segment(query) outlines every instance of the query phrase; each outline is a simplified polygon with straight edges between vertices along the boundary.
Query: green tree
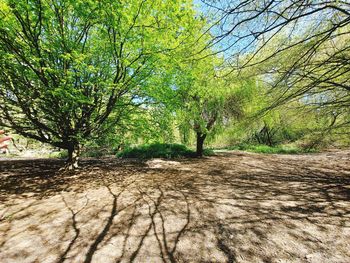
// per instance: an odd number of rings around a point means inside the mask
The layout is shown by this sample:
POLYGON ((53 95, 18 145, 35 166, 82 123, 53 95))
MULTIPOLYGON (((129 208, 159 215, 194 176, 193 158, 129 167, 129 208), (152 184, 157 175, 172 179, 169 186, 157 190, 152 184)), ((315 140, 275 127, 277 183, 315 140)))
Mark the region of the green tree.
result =
POLYGON ((243 106, 248 94, 242 91, 248 90, 249 81, 237 79, 234 81, 216 76, 220 74, 218 67, 220 60, 211 57, 201 60, 195 60, 188 65, 191 69, 187 71, 187 76, 184 77, 185 73, 181 74, 182 82, 178 91, 180 106, 177 114, 179 119, 181 130, 185 132, 191 129, 195 132, 196 138, 196 152, 199 157, 203 155, 203 151, 204 143, 208 135, 214 136, 215 133, 220 130, 219 128, 227 124, 234 119, 241 117, 243 114, 243 106))
POLYGON ((69 1, 53 0, 32 0, 26 1, 0 0, 0 125, 11 128, 19 134, 68 150, 69 155, 68 162, 71 168, 77 167, 80 147, 92 134, 100 133, 104 122, 108 120, 111 125, 120 121, 128 105, 137 104, 143 94, 142 89, 154 72, 158 65, 166 56, 171 55, 182 42, 186 40, 194 20, 194 15, 190 1, 156 1, 135 0, 117 1, 107 0, 97 1, 73 0, 69 1))
POLYGON ((307 107, 312 105, 333 121, 329 121, 334 128, 349 128, 350 78, 350 18, 350 1, 325 0, 310 1, 306 0, 294 1, 290 0, 282 1, 275 0, 265 1, 261 0, 233 1, 221 0, 215 1, 203 0, 218 18, 213 26, 217 30, 212 30, 215 36, 207 47, 217 46, 218 52, 224 52, 227 59, 235 69, 249 68, 252 72, 262 75, 262 79, 270 84, 277 96, 273 96, 269 108, 275 107, 293 100, 304 100, 303 104, 307 107))

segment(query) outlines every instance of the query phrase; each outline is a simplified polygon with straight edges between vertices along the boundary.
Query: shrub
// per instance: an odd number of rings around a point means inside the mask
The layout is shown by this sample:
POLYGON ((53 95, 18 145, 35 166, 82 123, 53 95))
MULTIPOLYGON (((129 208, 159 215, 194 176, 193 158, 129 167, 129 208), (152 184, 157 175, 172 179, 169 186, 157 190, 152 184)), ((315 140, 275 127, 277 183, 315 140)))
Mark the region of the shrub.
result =
POLYGON ((68 152, 65 150, 61 150, 63 151, 55 152, 50 153, 48 157, 51 158, 55 158, 64 159, 68 158, 68 152))
MULTIPOLYGON (((132 148, 129 148, 117 153, 116 157, 129 158, 138 158, 142 159, 159 158, 168 158, 191 157, 195 157, 195 152, 194 152, 183 145, 177 144, 166 144, 156 143, 154 144, 144 145, 132 148)), ((210 153, 210 149, 205 152, 210 153)))
POLYGON ((215 153, 213 149, 209 148, 203 150, 203 155, 206 156, 211 156, 215 155, 215 153))
POLYGON ((293 146, 280 145, 278 146, 258 145, 244 144, 240 144, 238 145, 229 147, 226 149, 233 150, 239 150, 258 153, 277 154, 295 154, 315 152, 315 150, 313 149, 306 149, 300 148, 293 146))
POLYGON ((97 146, 93 147, 87 147, 84 149, 83 150, 81 154, 82 157, 87 157, 98 158, 109 155, 113 155, 114 154, 112 149, 108 147, 100 147, 97 146))

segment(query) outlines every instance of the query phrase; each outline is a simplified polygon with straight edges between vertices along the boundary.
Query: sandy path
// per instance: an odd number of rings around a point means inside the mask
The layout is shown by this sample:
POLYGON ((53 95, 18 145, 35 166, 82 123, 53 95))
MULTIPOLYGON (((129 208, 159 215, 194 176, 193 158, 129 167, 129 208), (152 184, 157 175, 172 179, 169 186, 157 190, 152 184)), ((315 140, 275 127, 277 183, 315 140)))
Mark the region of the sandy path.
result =
POLYGON ((350 151, 308 155, 265 155, 230 152, 202 160, 172 161, 153 160, 146 163, 124 162, 113 159, 83 161, 84 171, 60 174, 57 170, 61 163, 56 160, 0 161, 0 262, 104 262, 295 262, 350 262, 350 151))

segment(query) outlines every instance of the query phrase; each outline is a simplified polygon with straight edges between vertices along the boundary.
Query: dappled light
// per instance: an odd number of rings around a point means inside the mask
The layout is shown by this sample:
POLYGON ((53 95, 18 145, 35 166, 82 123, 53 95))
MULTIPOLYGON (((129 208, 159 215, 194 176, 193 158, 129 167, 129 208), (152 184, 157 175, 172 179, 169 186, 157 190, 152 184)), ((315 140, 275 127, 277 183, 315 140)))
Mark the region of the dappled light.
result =
POLYGON ((0 0, 0 263, 80 263, 138 262, 145 263, 170 262, 207 263, 211 262, 274 263, 350 263, 350 1, 326 0, 246 0, 242 1, 220 0, 88 0, 0 0))
POLYGON ((30 161, 1 161, 1 167, 6 167, 1 174, 0 184, 1 202, 0 241, 0 262, 223 262, 273 262, 277 259, 294 262, 346 262, 350 260, 350 220, 350 187, 349 152, 337 152, 296 156, 282 155, 264 155, 233 152, 203 159, 186 159, 174 161, 154 160, 146 162, 124 161, 114 159, 82 160, 83 171, 58 172, 59 161, 36 160, 30 161))

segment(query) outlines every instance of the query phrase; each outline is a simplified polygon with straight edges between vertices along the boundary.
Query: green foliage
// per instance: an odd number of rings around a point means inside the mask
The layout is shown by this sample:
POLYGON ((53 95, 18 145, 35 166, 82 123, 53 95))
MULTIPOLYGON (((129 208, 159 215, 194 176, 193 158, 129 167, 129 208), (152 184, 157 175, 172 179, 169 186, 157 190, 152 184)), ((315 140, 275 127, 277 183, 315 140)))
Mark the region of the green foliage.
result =
POLYGON ((62 151, 50 153, 48 157, 50 158, 54 158, 65 159, 68 157, 68 152, 65 150, 62 151))
POLYGON ((128 158, 138 158, 142 159, 159 158, 165 158, 170 159, 168 158, 191 157, 195 157, 195 153, 183 145, 177 144, 166 144, 156 143, 154 144, 144 145, 137 147, 125 149, 125 150, 117 154, 117 157, 128 158))
POLYGON ((20 134, 65 149, 79 151, 80 145, 86 143, 90 138, 103 132, 102 126, 108 121, 110 126, 120 123, 126 112, 132 111, 135 107, 150 102, 154 94, 164 94, 160 91, 166 85, 157 85, 164 82, 162 72, 172 67, 171 61, 178 58, 180 44, 189 38, 200 23, 195 17, 190 0, 169 1, 156 0, 152 1, 137 0, 115 1, 104 0, 100 1, 88 1, 82 0, 70 1, 50 0, 46 1, 0 0, 0 125, 11 128, 20 134))
POLYGON ((235 146, 227 147, 224 149, 233 150, 238 150, 252 152, 258 153, 275 154, 292 154, 309 153, 314 152, 317 150, 311 149, 307 149, 299 148, 295 146, 290 146, 280 145, 276 146, 260 145, 244 144, 240 144, 235 146))
POLYGON ((89 147, 91 148, 86 148, 82 151, 81 156, 83 157, 87 157, 98 158, 111 154, 109 150, 110 149, 108 149, 101 147, 89 147))
POLYGON ((349 25, 334 30, 334 41, 315 37, 309 41, 303 41, 293 48, 283 50, 308 32, 301 30, 297 35, 286 34, 289 29, 284 29, 269 41, 260 43, 264 38, 254 36, 261 51, 253 55, 254 48, 248 49, 234 60, 227 60, 227 54, 219 55, 212 48, 214 32, 207 30, 210 23, 193 9, 193 0, 166 1, 162 0, 89 1, 83 0, 68 1, 54 0, 41 1, 29 0, 0 0, 0 125, 12 129, 21 135, 68 150, 69 154, 82 152, 83 156, 98 157, 125 149, 121 156, 133 155, 141 158, 191 156, 191 151, 176 144, 165 144, 177 142, 192 146, 197 142, 197 153, 203 149, 204 141, 206 146, 248 144, 241 149, 262 152, 300 152, 297 148, 286 148, 278 145, 294 143, 308 149, 344 145, 349 145, 349 33, 349 25), (249 63, 251 67, 242 67, 239 72, 232 70, 232 65, 240 66, 249 63), (130 145, 144 145, 130 150, 130 145), (270 58, 264 63, 254 63, 270 58))
POLYGON ((207 148, 203 150, 203 155, 206 156, 215 156, 215 153, 213 148, 207 148))

